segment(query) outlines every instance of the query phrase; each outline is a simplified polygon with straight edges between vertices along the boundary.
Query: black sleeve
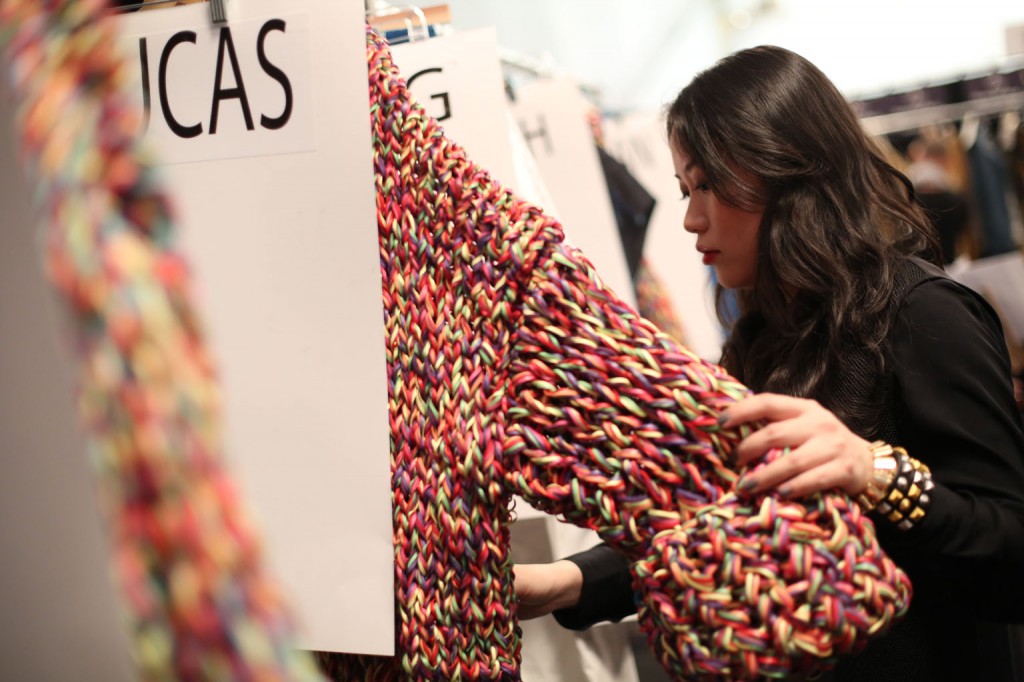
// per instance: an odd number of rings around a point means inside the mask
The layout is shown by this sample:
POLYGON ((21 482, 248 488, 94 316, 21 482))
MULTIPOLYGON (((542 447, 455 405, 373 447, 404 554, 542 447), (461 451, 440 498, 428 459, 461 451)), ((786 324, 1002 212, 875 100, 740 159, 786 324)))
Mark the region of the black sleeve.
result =
POLYGON ((617 621, 636 612, 628 559, 605 544, 601 544, 583 552, 566 557, 582 569, 583 583, 578 606, 555 611, 553 615, 559 624, 566 628, 574 630, 585 630, 596 623, 609 620, 617 621))
POLYGON ((887 526, 884 518, 876 521, 883 544, 895 557, 904 556, 913 565, 912 578, 944 583, 944 591, 980 617, 1024 622, 1024 432, 1013 396, 1010 366, 998 316, 980 296, 949 279, 926 281, 908 294, 891 335, 893 372, 902 408, 899 424, 900 442, 912 456, 930 466, 935 483, 930 510, 918 526, 905 534, 887 526))

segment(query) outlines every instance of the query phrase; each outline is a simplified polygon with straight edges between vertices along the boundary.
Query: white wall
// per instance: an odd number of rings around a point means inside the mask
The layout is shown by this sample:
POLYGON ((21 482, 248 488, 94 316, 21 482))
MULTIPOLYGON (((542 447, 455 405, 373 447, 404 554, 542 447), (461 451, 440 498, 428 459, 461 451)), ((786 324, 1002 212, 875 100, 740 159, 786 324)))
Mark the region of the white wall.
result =
POLYGON ((795 50, 815 62, 850 96, 864 95, 999 66, 1006 58, 1004 26, 1024 22, 1024 3, 1019 0, 746 0, 516 0, 450 0, 455 28, 459 29, 496 24, 501 45, 535 57, 549 56, 556 68, 602 88, 602 106, 615 111, 649 110, 669 101, 693 75, 730 51, 762 43, 773 43, 795 50), (734 10, 752 8, 752 22, 746 30, 735 29, 727 20, 734 10))

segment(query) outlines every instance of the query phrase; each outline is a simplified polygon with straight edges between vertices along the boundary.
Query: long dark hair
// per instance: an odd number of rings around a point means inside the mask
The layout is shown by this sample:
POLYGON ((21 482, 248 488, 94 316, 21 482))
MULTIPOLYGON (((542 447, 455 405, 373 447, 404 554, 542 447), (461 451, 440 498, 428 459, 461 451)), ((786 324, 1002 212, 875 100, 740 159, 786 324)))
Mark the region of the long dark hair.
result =
POLYGON ((734 53, 695 77, 669 108, 667 122, 670 143, 685 151, 702 169, 712 189, 722 202, 748 209, 765 208, 760 229, 754 288, 739 292, 740 315, 724 348, 722 365, 753 388, 819 399, 854 430, 869 432, 879 413, 871 400, 836 400, 851 361, 880 378, 885 370, 884 342, 892 319, 887 310, 893 291, 896 264, 902 255, 915 255, 938 263, 938 244, 931 225, 914 200, 910 181, 886 161, 839 90, 819 69, 802 57, 781 47, 761 46, 734 53), (736 170, 741 168, 757 178, 756 184, 742 179, 736 170))

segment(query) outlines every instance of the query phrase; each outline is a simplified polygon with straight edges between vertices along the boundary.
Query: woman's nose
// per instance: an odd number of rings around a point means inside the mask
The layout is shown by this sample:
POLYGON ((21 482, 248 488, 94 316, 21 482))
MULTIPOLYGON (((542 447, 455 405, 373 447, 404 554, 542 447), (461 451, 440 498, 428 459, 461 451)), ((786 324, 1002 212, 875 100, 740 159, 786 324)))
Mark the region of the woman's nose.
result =
POLYGON ((706 218, 696 205, 692 199, 687 202, 686 212, 685 210, 683 225, 685 231, 692 233, 700 233, 707 229, 707 224, 706 218))

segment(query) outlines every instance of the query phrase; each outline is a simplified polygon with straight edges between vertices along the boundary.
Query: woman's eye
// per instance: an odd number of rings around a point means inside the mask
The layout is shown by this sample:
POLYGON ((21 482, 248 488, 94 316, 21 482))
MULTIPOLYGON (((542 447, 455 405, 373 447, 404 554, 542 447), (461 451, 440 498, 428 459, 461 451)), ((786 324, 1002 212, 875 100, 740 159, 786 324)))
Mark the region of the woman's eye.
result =
MULTIPOLYGON (((694 190, 703 193, 707 193, 711 191, 710 186, 707 182, 694 184, 694 190)), ((681 198, 683 200, 689 199, 691 195, 691 190, 683 190, 681 198)))
POLYGON ((683 191, 681 194, 681 200, 685 200, 689 199, 690 195, 690 191, 683 191))

